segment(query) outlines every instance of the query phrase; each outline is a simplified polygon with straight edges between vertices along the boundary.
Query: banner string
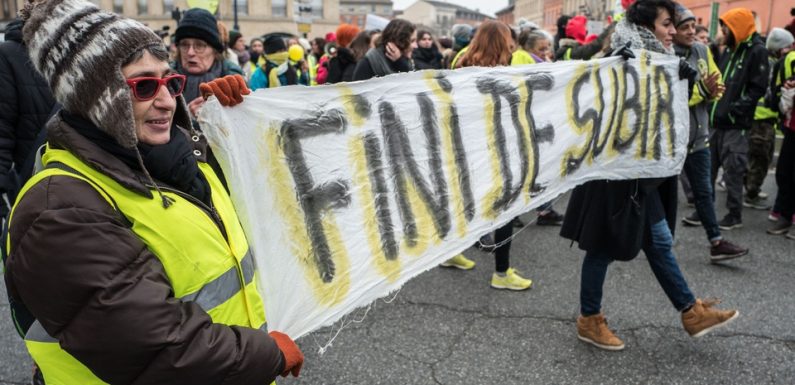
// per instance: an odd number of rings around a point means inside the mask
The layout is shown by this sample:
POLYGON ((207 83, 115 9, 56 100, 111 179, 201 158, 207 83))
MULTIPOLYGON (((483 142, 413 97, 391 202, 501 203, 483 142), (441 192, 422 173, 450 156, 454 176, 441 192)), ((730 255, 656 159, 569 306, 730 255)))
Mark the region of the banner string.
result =
MULTIPOLYGON (((523 231, 530 227, 531 225, 535 224, 538 218, 538 215, 526 224, 523 227, 516 231, 508 238, 498 243, 490 244, 485 244, 481 242, 482 236, 477 243, 479 247, 488 249, 492 250, 501 247, 506 244, 510 242, 523 231)), ((551 201, 550 207, 555 205, 560 198, 564 195, 562 194, 557 197, 551 201)))
MULTIPOLYGON (((354 323, 362 323, 366 318, 369 311, 378 303, 378 299, 367 306, 364 313, 361 318, 348 321, 348 315, 344 316, 340 322, 339 320, 340 326, 336 332, 326 344, 321 346, 316 337, 313 335, 314 342, 318 347, 318 354, 322 356, 332 345, 334 341, 345 328, 354 323)), ((388 304, 392 303, 396 299, 402 288, 401 285, 389 299, 379 299, 383 302, 388 304)))

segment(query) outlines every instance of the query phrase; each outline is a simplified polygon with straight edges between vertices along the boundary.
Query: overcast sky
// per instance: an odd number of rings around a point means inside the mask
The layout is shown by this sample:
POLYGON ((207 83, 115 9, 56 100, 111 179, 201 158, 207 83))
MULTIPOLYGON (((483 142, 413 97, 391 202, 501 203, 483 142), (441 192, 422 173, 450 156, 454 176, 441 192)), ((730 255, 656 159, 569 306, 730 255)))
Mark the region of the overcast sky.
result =
MULTIPOLYGON (((463 6, 472 9, 478 9, 482 12, 487 14, 494 15, 496 11, 500 10, 508 5, 508 0, 445 0, 445 1, 463 6)), ((393 0, 394 8, 396 9, 403 10, 418 0, 393 0)))

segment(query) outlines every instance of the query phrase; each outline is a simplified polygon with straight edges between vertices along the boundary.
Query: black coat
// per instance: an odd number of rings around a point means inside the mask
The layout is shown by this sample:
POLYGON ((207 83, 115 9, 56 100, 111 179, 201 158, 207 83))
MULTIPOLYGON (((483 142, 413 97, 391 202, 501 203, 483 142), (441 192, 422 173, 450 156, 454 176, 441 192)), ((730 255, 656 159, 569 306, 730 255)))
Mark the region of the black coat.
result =
POLYGON ((768 53, 760 36, 755 32, 749 40, 739 43, 733 48, 727 48, 721 56, 718 62, 719 68, 724 77, 724 84, 726 88, 722 97, 718 100, 713 108, 711 126, 716 129, 750 129, 759 99, 765 95, 769 81, 768 53))
POLYGON ((659 193, 665 217, 673 235, 675 229, 677 205, 677 176, 661 179, 648 179, 613 181, 599 180, 588 182, 575 188, 570 198, 560 233, 562 237, 578 242, 579 248, 586 251, 597 251, 606 253, 616 260, 630 260, 637 256, 644 242, 649 240, 649 202, 647 198, 653 189, 659 193))
POLYGON ((342 82, 348 82, 353 80, 353 76, 356 65, 356 60, 352 52, 347 48, 341 47, 343 48, 338 48, 336 56, 331 58, 328 62, 328 74, 326 83, 331 84, 342 82))
MULTIPOLYGON (((367 80, 379 76, 384 76, 384 74, 375 73, 370 64, 369 59, 365 56, 357 63, 354 72, 353 80, 357 81, 362 80, 367 80)), ((402 72, 408 72, 412 70, 411 62, 405 57, 400 57, 396 62, 389 62, 391 68, 395 73, 402 72)))
POLYGON ((43 129, 47 120, 52 112, 55 101, 47 83, 31 64, 27 50, 22 41, 22 21, 16 20, 9 24, 5 37, 6 41, 0 44, 0 185, 1 193, 9 192, 8 178, 13 165, 15 171, 19 172, 22 165, 33 150, 34 143, 39 131, 43 129))
POLYGON ((412 57, 417 70, 436 69, 442 69, 442 55, 434 44, 431 48, 414 48, 412 57))

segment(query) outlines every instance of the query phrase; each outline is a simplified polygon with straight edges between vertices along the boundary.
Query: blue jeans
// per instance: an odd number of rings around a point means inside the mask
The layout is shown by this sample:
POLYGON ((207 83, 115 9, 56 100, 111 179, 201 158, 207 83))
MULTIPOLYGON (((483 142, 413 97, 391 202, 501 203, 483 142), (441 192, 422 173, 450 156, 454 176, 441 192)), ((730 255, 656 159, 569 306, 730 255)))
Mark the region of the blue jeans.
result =
MULTIPOLYGON (((673 305, 680 312, 686 310, 695 303, 695 298, 689 289, 672 251, 672 236, 666 220, 664 219, 650 227, 651 241, 644 242, 643 249, 652 270, 658 282, 673 305)), ((601 303, 603 291, 603 286, 608 266, 613 261, 605 252, 592 252, 588 251, 584 259, 581 274, 580 309, 581 314, 585 316, 597 314, 601 311, 601 303)))
POLYGON ((684 165, 684 170, 689 180, 693 196, 693 202, 702 225, 706 232, 709 241, 716 241, 722 238, 717 221, 714 204, 714 192, 711 179, 711 156, 709 148, 706 148, 687 155, 684 165))

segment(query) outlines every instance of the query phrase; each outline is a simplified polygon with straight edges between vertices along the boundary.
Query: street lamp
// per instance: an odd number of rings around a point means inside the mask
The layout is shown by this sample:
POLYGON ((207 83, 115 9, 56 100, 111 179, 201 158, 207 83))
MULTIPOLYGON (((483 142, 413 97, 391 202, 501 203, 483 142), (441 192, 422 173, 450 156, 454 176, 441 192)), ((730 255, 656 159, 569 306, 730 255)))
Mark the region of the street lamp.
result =
POLYGON ((239 25, 238 22, 238 0, 233 0, 234 14, 234 24, 233 29, 236 31, 240 31, 239 25))

